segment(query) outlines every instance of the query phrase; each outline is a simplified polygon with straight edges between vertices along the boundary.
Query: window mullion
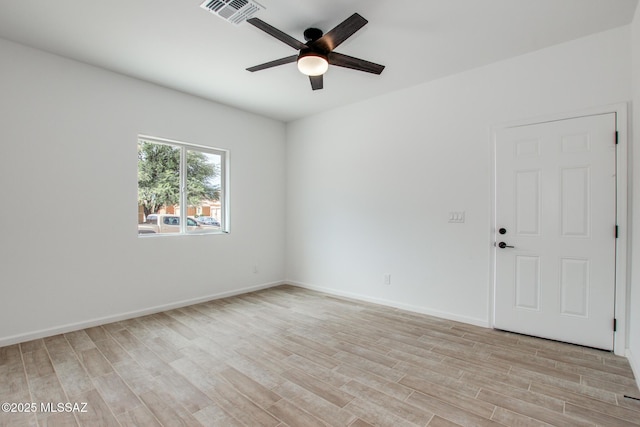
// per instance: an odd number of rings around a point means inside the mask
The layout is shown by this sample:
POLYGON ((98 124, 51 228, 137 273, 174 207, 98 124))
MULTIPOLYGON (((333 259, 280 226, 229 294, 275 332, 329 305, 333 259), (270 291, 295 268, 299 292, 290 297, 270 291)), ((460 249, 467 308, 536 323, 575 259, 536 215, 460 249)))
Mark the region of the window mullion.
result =
POLYGON ((185 234, 187 230, 187 212, 188 211, 187 200, 187 151, 186 147, 180 147, 180 233, 185 234))

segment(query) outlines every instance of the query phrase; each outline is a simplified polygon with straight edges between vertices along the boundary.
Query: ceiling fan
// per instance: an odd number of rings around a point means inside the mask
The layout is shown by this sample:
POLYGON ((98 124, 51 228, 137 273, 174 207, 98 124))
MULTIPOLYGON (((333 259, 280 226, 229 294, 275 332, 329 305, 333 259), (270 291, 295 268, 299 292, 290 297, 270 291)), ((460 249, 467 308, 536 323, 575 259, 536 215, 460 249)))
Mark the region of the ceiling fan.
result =
POLYGON ((359 14, 355 13, 324 35, 321 29, 309 28, 304 31, 304 37, 307 43, 303 43, 257 18, 251 18, 245 21, 299 51, 298 54, 271 61, 266 63, 247 68, 248 71, 253 72, 297 61, 298 68, 302 73, 309 76, 312 90, 323 89, 323 74, 327 71, 329 64, 380 75, 386 66, 373 63, 365 60, 334 52, 334 49, 369 22, 359 14))

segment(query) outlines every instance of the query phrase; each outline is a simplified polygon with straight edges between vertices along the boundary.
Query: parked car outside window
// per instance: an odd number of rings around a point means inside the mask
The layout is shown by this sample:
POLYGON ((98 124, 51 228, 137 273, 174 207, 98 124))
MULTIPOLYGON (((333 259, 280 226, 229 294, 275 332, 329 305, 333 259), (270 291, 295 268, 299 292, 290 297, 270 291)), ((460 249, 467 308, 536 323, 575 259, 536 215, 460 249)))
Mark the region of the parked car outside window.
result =
POLYGON ((219 221, 215 218, 210 216, 200 216, 195 218, 198 222, 199 223, 205 225, 220 226, 220 225, 219 221))
MULTIPOLYGON (((177 215, 155 214, 149 214, 146 222, 138 225, 138 234, 156 234, 179 233, 180 229, 180 217, 177 215)), ((218 227, 198 222, 194 217, 187 217, 187 232, 194 233, 206 233, 220 231, 218 227)))

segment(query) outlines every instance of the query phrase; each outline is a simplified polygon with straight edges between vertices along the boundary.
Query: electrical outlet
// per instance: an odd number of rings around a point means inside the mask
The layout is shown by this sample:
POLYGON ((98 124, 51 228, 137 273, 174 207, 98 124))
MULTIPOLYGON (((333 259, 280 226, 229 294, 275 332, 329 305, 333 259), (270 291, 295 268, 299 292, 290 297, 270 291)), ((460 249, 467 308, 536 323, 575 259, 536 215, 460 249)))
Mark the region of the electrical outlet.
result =
POLYGON ((384 277, 384 284, 386 285, 390 285, 391 283, 391 275, 389 274, 385 274, 384 277))
POLYGON ((448 222, 451 223, 464 223, 465 221, 465 212, 463 211, 451 211, 453 212, 449 212, 448 222))

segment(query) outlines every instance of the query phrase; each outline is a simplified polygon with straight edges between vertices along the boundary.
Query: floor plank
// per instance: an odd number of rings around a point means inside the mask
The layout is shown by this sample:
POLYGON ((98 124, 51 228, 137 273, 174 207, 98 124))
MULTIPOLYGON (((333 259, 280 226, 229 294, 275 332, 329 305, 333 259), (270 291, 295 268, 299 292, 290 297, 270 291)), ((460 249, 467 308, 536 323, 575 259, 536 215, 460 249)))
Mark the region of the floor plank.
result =
POLYGON ((87 412, 46 412, 30 413, 0 412, 0 426, 242 426, 340 426, 347 427, 388 426, 454 427, 459 426, 640 426, 640 403, 623 395, 640 396, 628 361, 612 353, 464 324, 392 308, 340 298, 291 286, 278 287, 0 348, 0 398, 1 402, 87 403, 87 412))

